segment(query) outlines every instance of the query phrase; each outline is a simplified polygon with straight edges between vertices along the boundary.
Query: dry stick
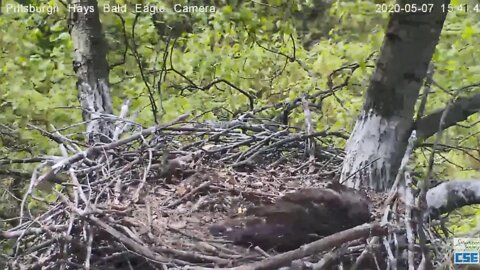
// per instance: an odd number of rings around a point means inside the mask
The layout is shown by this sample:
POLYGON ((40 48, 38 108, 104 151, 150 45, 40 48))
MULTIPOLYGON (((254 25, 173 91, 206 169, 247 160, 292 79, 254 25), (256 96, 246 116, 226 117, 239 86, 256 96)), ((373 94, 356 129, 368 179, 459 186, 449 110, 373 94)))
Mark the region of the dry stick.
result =
POLYGON ((147 176, 150 171, 152 163, 152 159, 153 159, 152 155, 152 151, 149 147, 148 152, 148 163, 146 168, 144 168, 143 176, 141 181, 138 186, 133 195, 132 201, 135 203, 138 202, 140 194, 146 182, 147 176))
POLYGON ((157 246, 153 247, 153 250, 164 253, 168 253, 182 258, 182 259, 194 261, 208 262, 212 262, 218 265, 229 265, 231 262, 231 260, 218 257, 214 256, 206 255, 190 250, 191 251, 186 251, 170 248, 164 246, 163 247, 161 242, 157 240, 157 242, 156 240, 157 246))
MULTIPOLYGON (((412 209, 414 206, 414 198, 412 190, 412 180, 409 172, 404 169, 403 172, 404 173, 405 185, 406 190, 405 191, 405 220, 406 232, 408 244, 407 259, 408 257, 408 270, 415 270, 414 254, 414 250, 415 236, 413 231, 412 222, 412 209)), ((408 141, 408 145, 407 147, 406 154, 410 155, 413 151, 414 146, 416 141, 415 131, 413 131, 408 141)), ((406 167, 406 164, 403 164, 404 161, 408 163, 408 160, 402 160, 402 164, 406 167)))
MULTIPOLYGON (((429 162, 429 165, 426 178, 421 185, 420 192, 417 203, 417 206, 420 212, 417 218, 417 231, 422 252, 422 262, 425 262, 425 264, 421 263, 419 269, 431 264, 425 245, 426 240, 423 229, 423 224, 424 218, 423 213, 425 213, 428 207, 426 201, 426 193, 428 189, 428 182, 430 178, 432 166, 433 166, 433 157, 434 157, 436 148, 440 140, 442 133, 443 125, 445 117, 449 110, 453 102, 453 98, 443 112, 441 118, 439 126, 439 131, 432 149, 432 151, 429 162), (421 207, 423 203, 423 207, 421 207)), ((431 86, 433 82, 433 77, 435 70, 433 62, 430 62, 428 67, 424 91, 420 106, 417 114, 416 121, 417 121, 423 116, 428 96, 431 90, 431 86)), ((409 255, 409 268, 410 266, 410 253, 409 255)), ((409 250, 410 248, 410 242, 409 244, 409 250)))
MULTIPOLYGON (((371 249, 379 242, 380 238, 379 236, 374 236, 368 243, 366 248, 364 250, 357 258, 354 264, 351 268, 351 270, 357 270, 360 265, 369 253, 370 249, 371 249)), ((388 203, 384 210, 384 213, 382 217, 381 224, 387 224, 391 205, 389 204, 388 203)), ((376 258, 373 253, 372 256, 375 260, 376 258)))
POLYGON ((227 150, 236 148, 244 145, 248 145, 258 140, 260 136, 264 135, 260 133, 254 137, 248 138, 238 142, 232 143, 231 145, 227 145, 222 147, 217 147, 213 149, 215 150, 204 149, 202 150, 209 154, 220 152, 227 150))
MULTIPOLYGON (((340 133, 338 132, 328 132, 326 129, 325 131, 315 132, 309 135, 304 133, 301 133, 290 136, 275 142, 266 147, 262 148, 258 151, 256 152, 247 159, 236 163, 231 165, 233 167, 237 167, 254 163, 254 158, 255 158, 259 155, 268 151, 279 147, 285 144, 292 142, 304 140, 310 137, 326 136, 333 135, 337 135, 340 133)), ((276 132, 280 134, 283 132, 287 132, 288 130, 286 129, 278 132, 276 132)))
POLYGON ((145 257, 158 262, 165 263, 174 262, 178 260, 171 260, 167 258, 157 254, 151 251, 148 247, 142 246, 142 245, 127 237, 106 223, 93 216, 88 216, 90 217, 85 217, 108 233, 116 239, 132 249, 137 253, 145 257))
MULTIPOLYGON (((250 160, 257 156, 260 151, 261 147, 265 145, 274 138, 281 135, 286 134, 287 134, 287 130, 285 129, 284 129, 271 134, 251 147, 245 152, 240 154, 240 155, 235 162, 240 163, 242 159, 250 155, 252 156, 246 160, 250 160)), ((269 146, 265 147, 268 148, 269 146)))
POLYGON ((387 252, 388 261, 387 264, 387 269, 391 269, 396 270, 397 268, 397 261, 390 247, 389 241, 388 240, 386 236, 382 237, 382 242, 387 252))
POLYGON ((344 184, 346 181, 354 176, 358 173, 362 171, 364 169, 368 167, 375 162, 381 158, 379 157, 377 158, 363 166, 351 174, 342 181, 341 180, 340 184, 344 184))
MULTIPOLYGON (((402 159, 401 164, 394 183, 390 192, 389 197, 393 199, 396 195, 398 191, 398 187, 400 183, 401 179, 405 179, 403 177, 405 172, 412 153, 413 153, 414 146, 416 141, 416 132, 417 131, 413 130, 408 140, 408 144, 406 150, 402 159)), ((384 236, 383 243, 386 249, 388 256, 391 269, 397 269, 397 263, 396 259, 393 255, 388 240, 384 236)))
MULTIPOLYGON (((402 257, 400 247, 401 247, 399 241, 398 233, 397 232, 393 232, 391 236, 395 249, 395 254, 396 258, 400 258, 402 257)), ((396 203, 396 208, 398 212, 398 200, 396 203)))
POLYGON ((43 175, 38 179, 37 184, 44 180, 50 180, 62 169, 66 166, 70 165, 83 159, 89 156, 99 153, 103 151, 110 150, 125 144, 129 143, 138 139, 144 136, 148 136, 166 127, 168 127, 186 119, 190 114, 184 114, 167 123, 163 124, 156 125, 131 136, 108 144, 98 146, 94 146, 89 148, 70 157, 64 159, 52 166, 52 167, 47 173, 43 175))
MULTIPOLYGON (((351 270, 357 270, 360 266, 360 265, 366 257, 370 254, 370 250, 374 248, 372 247, 375 246, 378 241, 379 237, 373 237, 368 243, 367 241, 367 246, 357 258, 354 264, 352 265, 351 270)), ((374 256, 376 255, 372 254, 373 257, 376 257, 374 256)))
POLYGON ((22 201, 20 205, 20 213, 19 226, 23 224, 24 211, 25 205, 29 195, 33 193, 33 191, 35 184, 38 180, 38 174, 41 169, 46 166, 47 166, 47 162, 42 162, 41 164, 36 167, 32 173, 30 181, 29 186, 22 199, 22 201))
POLYGON ((84 262, 85 269, 89 270, 90 268, 90 263, 92 252, 93 237, 93 232, 90 224, 87 224, 85 229, 86 233, 87 245, 87 254, 85 258, 85 264, 84 262))
POLYGON ((255 246, 254 249, 256 251, 266 258, 271 257, 270 254, 269 254, 261 248, 259 246, 255 246))
POLYGON ((235 195, 240 195, 253 196, 261 198, 265 198, 271 200, 279 196, 277 194, 269 193, 265 193, 257 191, 246 190, 242 190, 234 188, 235 187, 229 188, 221 186, 212 185, 208 187, 210 188, 208 189, 215 191, 225 191, 231 193, 235 195))
POLYGON ((423 92, 422 97, 416 117, 416 121, 414 122, 418 122, 420 118, 421 119, 424 114, 428 96, 431 90, 431 86, 433 81, 434 68, 435 69, 433 62, 430 62, 429 66, 427 70, 425 85, 423 92))
POLYGON ((152 211, 151 207, 149 203, 147 203, 145 204, 146 208, 147 220, 147 224, 148 232, 151 233, 152 231, 152 226, 153 222, 152 215, 152 211))
POLYGON ((116 173, 116 179, 115 176, 112 176, 112 179, 109 184, 105 185, 101 192, 97 195, 96 202, 104 192, 108 186, 109 187, 115 181, 115 185, 113 190, 114 192, 114 203, 119 205, 120 201, 119 199, 121 194, 122 188, 122 177, 121 177, 125 172, 130 170, 135 164, 139 163, 141 159, 143 159, 144 155, 141 155, 131 162, 129 163, 118 171, 118 173, 116 173))
MULTIPOLYGON (((402 159, 400 167, 393 185, 384 204, 384 214, 382 218, 381 224, 386 224, 388 221, 388 216, 390 212, 392 202, 393 202, 397 195, 398 187, 401 178, 401 174, 404 172, 409 160, 411 154, 412 154, 414 146, 416 139, 416 131, 414 130, 410 136, 408 145, 404 155, 402 159)), ((374 237, 368 244, 364 251, 358 256, 354 264, 351 269, 353 270, 358 269, 361 263, 366 257, 369 253, 370 249, 380 241, 379 237, 374 237)))
POLYGON ((415 143, 417 139, 416 134, 416 130, 413 130, 408 140, 408 144, 406 150, 402 159, 401 164, 397 173, 395 181, 389 193, 389 197, 387 199, 388 205, 392 201, 397 194, 398 188, 398 186, 403 176, 409 161, 414 149, 415 143))
POLYGON ((43 155, 34 158, 16 159, 0 159, 0 165, 4 165, 21 164, 39 163, 42 162, 52 162, 57 159, 59 158, 55 156, 49 156, 43 155))
POLYGON ((432 172, 435 154, 439 143, 440 143, 443 133, 443 128, 445 123, 445 119, 452 105, 455 98, 458 94, 458 91, 455 96, 450 100, 445 109, 442 113, 440 120, 439 127, 432 150, 429 160, 427 172, 425 180, 421 184, 420 193, 417 202, 417 206, 420 211, 417 220, 417 232, 419 236, 421 250, 422 250, 422 268, 428 269, 432 269, 432 264, 428 252, 426 245, 426 238, 423 229, 424 218, 425 220, 428 206, 426 200, 426 194, 429 188, 429 182, 432 172))
POLYGON ((140 244, 145 245, 145 242, 140 239, 140 238, 133 230, 128 227, 124 225, 118 225, 118 227, 122 229, 126 234, 128 236, 132 239, 139 243, 140 244))
POLYGON ((70 168, 69 170, 70 176, 77 192, 75 192, 79 194, 79 198, 84 202, 86 208, 90 207, 90 200, 88 200, 75 174, 73 168, 70 168))
MULTIPOLYGON (((41 168, 45 167, 47 165, 44 161, 43 163, 37 166, 32 173, 31 179, 29 185, 29 186, 22 199, 20 207, 20 214, 19 223, 18 227, 22 226, 24 217, 25 205, 28 198, 33 192, 34 186, 38 179, 37 175, 41 168)), ((21 240, 23 237, 23 235, 20 235, 16 242, 15 255, 19 253, 21 240)), ((39 216, 27 226, 32 226, 33 222, 39 220, 41 216, 39 216)))
POLYGON ((405 220, 406 232, 408 244, 407 259, 408 257, 408 270, 415 270, 414 254, 414 250, 415 238, 413 231, 412 222, 412 209, 414 206, 414 196, 411 189, 412 181, 410 174, 406 171, 405 176, 406 189, 405 198, 405 220))
POLYGON ((57 143, 58 144, 65 144, 69 151, 75 152, 75 147, 74 147, 69 144, 76 145, 80 145, 85 146, 85 145, 65 137, 58 132, 51 133, 36 126, 31 124, 27 124, 28 127, 37 130, 44 136, 57 143))
MULTIPOLYGON (((72 182, 75 186, 75 199, 76 205, 78 208, 78 198, 82 199, 85 205, 85 210, 90 209, 90 200, 88 200, 78 180, 73 168, 69 168, 70 177, 72 182)), ((85 269, 90 270, 90 261, 91 257, 92 249, 93 238, 92 231, 88 224, 84 224, 83 228, 84 232, 84 237, 87 241, 86 256, 84 264, 85 269)), ((63 156, 66 158, 68 157, 67 149, 64 144, 60 144, 59 147, 63 156)), ((72 227, 73 227, 73 220, 74 219, 70 218, 69 225, 66 235, 69 235, 72 227)), ((63 247, 63 251, 66 253, 68 249, 68 245, 66 242, 63 247)), ((60 267, 64 268, 64 264, 60 267)), ((58 131, 55 133, 59 133, 58 131)), ((64 254, 66 258, 66 254, 64 254)))
POLYGON ((23 229, 24 230, 6 231, 0 231, 0 239, 11 239, 16 238, 22 235, 25 236, 33 234, 40 234, 46 231, 47 230, 55 232, 59 232, 63 231, 68 227, 65 225, 53 225, 43 228, 36 228, 38 227, 23 229))
POLYGON ((184 201, 189 198, 197 192, 204 188, 209 186, 212 182, 213 181, 209 180, 201 184, 187 193, 177 200, 166 206, 167 208, 171 208, 175 207, 179 205, 184 201))
MULTIPOLYGON (((304 94, 301 98, 303 110, 304 110, 304 114, 306 125, 307 133, 309 136, 313 133, 313 129, 312 118, 308 102, 305 97, 305 95, 304 94)), ((315 169, 314 163, 315 161, 315 142, 314 138, 310 137, 307 140, 307 145, 306 143, 307 150, 309 154, 309 169, 308 174, 312 173, 315 169)))
POLYGON ((342 256, 346 253, 346 249, 343 247, 340 248, 336 249, 325 254, 320 261, 319 261, 311 266, 312 270, 321 270, 326 269, 338 258, 342 256))
POLYGON ((236 251, 228 249, 222 245, 214 243, 212 243, 213 241, 199 237, 195 235, 193 235, 167 225, 167 229, 174 232, 182 235, 189 238, 193 239, 197 241, 204 242, 223 252, 229 256, 231 258, 235 257, 236 258, 242 258, 242 255, 238 254, 236 251))
MULTIPOLYGON (((130 103, 130 99, 125 99, 121 107, 120 113, 118 117, 121 119, 125 118, 128 112, 129 107, 130 103)), ((128 124, 126 123, 119 122, 117 126, 116 124, 115 130, 113 134, 112 139, 114 141, 118 140, 119 137, 124 129, 123 127, 122 129, 121 124, 124 127, 128 124)))
MULTIPOLYGON (((40 215, 33 220, 28 222, 29 223, 21 223, 15 227, 9 230, 9 232, 18 231, 16 230, 21 230, 20 234, 16 240, 16 247, 15 254, 18 254, 20 247, 21 241, 24 236, 33 225, 34 223, 38 223, 38 221, 43 219, 47 216, 52 219, 53 219, 62 213, 59 210, 60 203, 50 208, 45 212, 40 215), (56 211, 58 212, 53 212, 56 211)), ((41 228, 45 229, 45 226, 41 228)))
POLYGON ((149 259, 157 262, 164 263, 174 262, 177 260, 171 260, 167 258, 153 252, 148 248, 140 244, 129 238, 111 226, 95 217, 89 215, 85 215, 85 212, 80 209, 76 208, 62 193, 57 193, 65 204, 70 208, 78 215, 90 221, 103 230, 108 233, 118 241, 133 249, 133 251, 149 259))
POLYGON ((361 238, 368 237, 372 235, 377 236, 388 234, 388 228, 377 223, 373 223, 371 224, 363 224, 350 229, 339 232, 316 241, 309 244, 304 245, 297 249, 269 257, 261 261, 233 268, 235 270, 247 270, 268 269, 272 269, 287 265, 294 260, 303 258, 319 252, 327 250, 340 245, 346 242, 361 238))

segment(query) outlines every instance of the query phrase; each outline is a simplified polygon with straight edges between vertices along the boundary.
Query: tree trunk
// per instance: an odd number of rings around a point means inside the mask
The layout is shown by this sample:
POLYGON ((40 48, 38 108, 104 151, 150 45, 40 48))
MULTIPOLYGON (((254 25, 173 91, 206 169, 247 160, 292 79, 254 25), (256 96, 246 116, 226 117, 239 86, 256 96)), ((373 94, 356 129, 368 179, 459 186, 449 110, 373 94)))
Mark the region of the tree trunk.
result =
POLYGON ((432 8, 430 12, 422 13, 393 13, 390 18, 384 41, 379 58, 366 95, 366 100, 361 114, 347 143, 346 150, 346 155, 341 178, 346 181, 346 185, 354 188, 369 187, 379 191, 384 191, 392 185, 399 167, 401 159, 406 149, 407 141, 412 129, 414 109, 418 94, 440 35, 446 15, 441 8, 441 4, 448 5, 448 1, 426 1, 400 0, 396 3, 403 8, 406 4, 420 6, 425 5, 432 8))
POLYGON ((106 56, 106 44, 102 33, 102 29, 99 17, 99 13, 96 0, 72 0, 70 4, 69 17, 69 29, 72 37, 74 50, 73 61, 73 68, 78 78, 77 82, 78 96, 82 110, 83 119, 87 124, 86 131, 88 143, 92 144, 98 142, 108 142, 112 133, 111 124, 103 117, 107 114, 112 114, 112 104, 109 87, 109 68, 106 56))

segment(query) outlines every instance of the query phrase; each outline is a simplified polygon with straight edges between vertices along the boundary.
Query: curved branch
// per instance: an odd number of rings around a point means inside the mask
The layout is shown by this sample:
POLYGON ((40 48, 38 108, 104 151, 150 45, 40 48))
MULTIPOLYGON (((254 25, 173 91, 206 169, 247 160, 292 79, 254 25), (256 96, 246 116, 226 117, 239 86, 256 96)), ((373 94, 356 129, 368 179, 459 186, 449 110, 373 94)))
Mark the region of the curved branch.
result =
POLYGON ((190 83, 190 84, 187 88, 191 87, 204 91, 219 83, 224 83, 233 88, 242 94, 246 96, 249 100, 249 106, 250 110, 254 110, 254 104, 255 100, 253 96, 244 90, 238 87, 232 83, 225 79, 219 78, 220 79, 215 79, 206 85, 204 86, 200 86, 198 85, 193 81, 182 73, 174 68, 172 58, 174 45, 175 47, 176 40, 174 40, 170 54, 170 67, 169 71, 172 71, 190 83))
POLYGON ((480 180, 475 179, 473 180, 453 180, 442 183, 437 186, 430 189, 427 193, 426 197, 429 210, 428 213, 433 218, 437 217, 441 214, 450 212, 461 207, 474 204, 480 204, 480 180))
POLYGON ((109 68, 110 70, 118 66, 125 64, 128 50, 129 45, 128 44, 128 40, 125 23, 125 20, 120 13, 116 12, 114 12, 114 16, 115 15, 120 19, 122 27, 123 37, 123 41, 125 46, 122 55, 122 60, 116 63, 110 65, 109 68))
MULTIPOLYGON (((467 119, 471 115, 475 113, 480 111, 480 94, 478 94, 468 97, 463 97, 459 98, 449 106, 448 113, 445 118, 444 128, 451 127, 457 123, 467 119)), ((447 108, 443 108, 429 115, 423 117, 414 123, 417 128, 417 136, 422 139, 425 139, 435 134, 438 130, 438 128, 442 114, 447 108)))
POLYGON ((215 79, 215 80, 206 85, 202 87, 199 88, 202 90, 206 90, 218 83, 222 83, 222 82, 230 86, 230 87, 235 89, 244 95, 249 99, 249 104, 250 110, 253 110, 254 108, 254 97, 245 91, 238 87, 232 83, 224 79, 215 79))
POLYGON ((332 248, 333 247, 340 246, 344 243, 358 239, 373 236, 381 236, 388 233, 388 228, 375 223, 369 224, 366 223, 347 230, 342 231, 305 245, 297 249, 266 258, 264 260, 230 269, 237 270, 250 270, 271 269, 275 269, 287 265, 294 260, 303 258, 332 248))
POLYGON ((142 62, 141 57, 138 52, 137 48, 135 32, 136 25, 140 16, 140 13, 137 13, 134 19, 133 24, 131 29, 132 43, 130 47, 131 51, 133 54, 138 66, 140 73, 142 79, 147 89, 152 113, 155 124, 158 124, 158 107, 157 107, 152 88, 151 87, 145 74, 145 68, 142 62))

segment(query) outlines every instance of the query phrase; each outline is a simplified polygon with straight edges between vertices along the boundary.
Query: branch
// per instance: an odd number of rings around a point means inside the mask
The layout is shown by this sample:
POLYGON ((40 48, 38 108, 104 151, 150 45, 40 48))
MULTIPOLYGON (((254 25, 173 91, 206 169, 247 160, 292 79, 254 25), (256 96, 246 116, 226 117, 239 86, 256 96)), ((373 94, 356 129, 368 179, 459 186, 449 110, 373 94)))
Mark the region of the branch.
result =
POLYGON ((156 104, 154 95, 145 73, 145 68, 142 62, 141 56, 139 54, 137 48, 135 32, 136 25, 140 16, 140 13, 137 13, 134 19, 134 20, 131 31, 132 39, 131 37, 132 43, 130 47, 131 51, 133 54, 137 63, 140 73, 142 79, 148 92, 148 95, 150 103, 152 113, 155 124, 158 124, 158 108, 156 104))
POLYGON ((475 204, 480 204, 480 180, 452 180, 440 184, 437 186, 432 188, 428 191, 426 196, 428 207, 428 214, 433 218, 437 217, 441 214, 450 212, 463 206, 475 204))
POLYGON ((103 145, 95 146, 89 148, 83 151, 69 157, 61 160, 52 166, 52 167, 48 172, 44 174, 38 179, 37 184, 44 180, 48 181, 53 179, 58 172, 66 167, 71 165, 85 158, 99 153, 103 151, 109 150, 131 142, 136 140, 142 137, 150 135, 162 129, 173 125, 177 123, 185 120, 189 115, 188 113, 182 115, 171 121, 164 124, 159 124, 144 130, 129 137, 103 145))
POLYGON ((1 231, 0 229, 0 239, 15 239, 21 236, 36 234, 38 235, 46 231, 55 232, 61 232, 65 230, 67 226, 61 225, 56 225, 58 226, 54 226, 39 228, 33 227, 25 229, 8 231, 1 231))
POLYGON ((222 82, 235 89, 244 95, 249 99, 249 106, 250 110, 253 110, 254 108, 254 101, 255 103, 254 97, 247 92, 225 79, 216 79, 204 86, 197 86, 196 88, 203 90, 206 90, 210 88, 218 83, 222 83, 222 82))
POLYGON ((270 257, 258 262, 233 268, 235 270, 246 270, 269 269, 275 269, 288 264, 294 260, 303 258, 335 247, 347 242, 362 238, 368 237, 374 235, 374 236, 385 235, 388 231, 386 227, 381 226, 377 223, 370 224, 365 224, 346 230, 337 233, 308 244, 304 245, 297 249, 270 257))
MULTIPOLYGON (((445 122, 443 126, 445 129, 454 125, 457 123, 467 119, 471 115, 475 113, 480 111, 480 94, 477 94, 470 97, 463 97, 459 98, 448 107, 449 111, 445 118, 445 122)), ((431 136, 437 132, 441 119, 443 112, 448 108, 443 108, 429 115, 423 117, 414 123, 417 128, 417 134, 420 139, 425 139, 431 136)))

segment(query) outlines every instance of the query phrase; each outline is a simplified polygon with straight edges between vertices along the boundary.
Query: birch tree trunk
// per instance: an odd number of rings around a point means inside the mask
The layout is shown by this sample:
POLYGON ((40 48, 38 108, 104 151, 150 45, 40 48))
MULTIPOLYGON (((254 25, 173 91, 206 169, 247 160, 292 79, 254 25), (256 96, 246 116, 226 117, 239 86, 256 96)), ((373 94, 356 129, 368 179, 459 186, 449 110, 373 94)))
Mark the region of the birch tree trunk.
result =
POLYGON ((109 87, 109 68, 106 56, 107 49, 104 37, 103 37, 98 8, 96 0, 72 0, 69 6, 69 29, 72 37, 74 50, 73 57, 73 69, 77 76, 77 84, 78 96, 82 110, 83 119, 87 122, 86 131, 87 137, 87 141, 91 144, 110 141, 112 131, 111 124, 104 117, 105 115, 112 114, 112 104, 109 87))
POLYGON ((392 185, 407 145, 407 141, 413 127, 414 107, 424 78, 436 46, 447 14, 442 11, 441 4, 448 5, 449 1, 411 0, 400 0, 396 3, 402 7, 415 4, 417 7, 425 5, 432 9, 425 13, 418 12, 414 13, 393 13, 390 18, 380 55, 376 65, 376 69, 371 79, 361 114, 347 143, 345 160, 342 170, 341 181, 346 180, 346 185, 354 188, 369 187, 378 191, 384 191, 392 185))

